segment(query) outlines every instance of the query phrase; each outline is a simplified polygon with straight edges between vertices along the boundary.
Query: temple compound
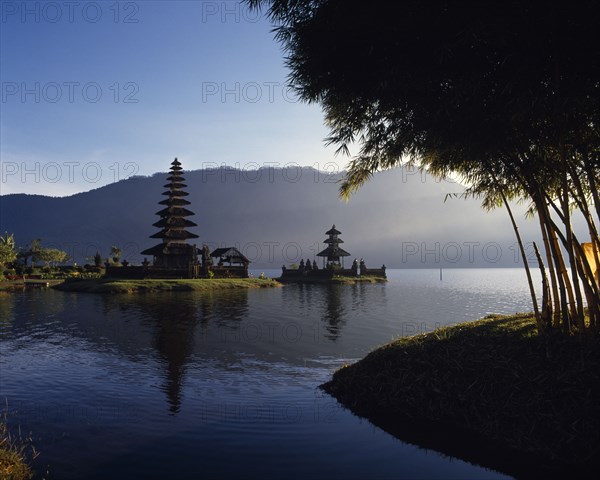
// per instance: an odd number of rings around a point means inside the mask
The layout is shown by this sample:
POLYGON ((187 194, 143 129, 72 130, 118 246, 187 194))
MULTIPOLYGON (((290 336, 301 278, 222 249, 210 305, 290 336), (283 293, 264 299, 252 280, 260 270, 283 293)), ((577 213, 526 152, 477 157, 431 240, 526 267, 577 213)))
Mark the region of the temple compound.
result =
POLYGON ((386 268, 384 264, 380 269, 367 269, 367 268, 362 258, 359 263, 355 258, 350 269, 344 268, 344 257, 350 256, 350 253, 340 247, 340 244, 345 242, 338 236, 342 233, 333 225, 331 229, 325 233, 329 237, 323 241, 328 246, 316 255, 323 258, 323 268, 319 269, 315 260, 311 263, 310 259, 302 260, 297 268, 292 268, 282 267, 282 272, 281 281, 314 282, 331 280, 335 277, 349 277, 359 279, 361 277, 376 277, 382 279, 386 279, 386 268))
POLYGON ((196 245, 187 243, 188 239, 196 239, 198 236, 187 229, 198 225, 187 218, 196 214, 187 208, 190 203, 186 198, 189 194, 183 189, 187 187, 182 171, 181 163, 175 158, 171 165, 165 191, 161 194, 167 198, 159 202, 164 208, 155 213, 160 219, 152 225, 160 230, 149 238, 162 240, 152 247, 142 251, 141 254, 153 257, 152 264, 145 258, 141 267, 126 265, 122 267, 111 266, 107 268, 107 276, 113 277, 132 278, 248 278, 249 260, 235 247, 218 248, 210 254, 209 247, 205 245, 199 250, 196 245), (217 259, 216 266, 213 258, 217 259))

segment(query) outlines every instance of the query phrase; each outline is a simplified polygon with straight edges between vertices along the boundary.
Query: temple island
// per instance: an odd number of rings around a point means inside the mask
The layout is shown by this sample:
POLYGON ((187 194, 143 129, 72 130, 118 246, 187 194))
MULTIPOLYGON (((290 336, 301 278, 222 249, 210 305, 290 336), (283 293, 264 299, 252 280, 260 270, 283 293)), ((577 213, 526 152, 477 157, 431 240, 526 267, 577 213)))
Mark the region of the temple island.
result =
POLYGON ((331 229, 324 233, 329 236, 323 242, 328 246, 316 255, 323 258, 322 268, 319 269, 316 261, 302 260, 297 268, 282 267, 282 274, 279 280, 283 282, 329 283, 380 282, 387 281, 385 264, 381 268, 371 269, 367 268, 363 258, 359 261, 355 258, 349 270, 344 265, 344 258, 352 255, 339 246, 345 242, 340 238, 341 232, 333 225, 331 229))
POLYGON ((248 269, 250 262, 236 247, 218 248, 211 252, 206 244, 199 248, 194 244, 189 244, 187 240, 199 238, 192 232, 187 229, 198 225, 187 218, 196 215, 186 207, 191 204, 185 197, 189 195, 184 189, 187 187, 180 162, 176 158, 171 164, 169 176, 167 178, 166 190, 161 194, 167 198, 157 203, 164 207, 155 214, 160 218, 153 226, 161 229, 149 238, 160 239, 160 243, 142 251, 141 254, 152 257, 152 263, 145 257, 141 266, 122 266, 106 265, 106 276, 113 278, 144 279, 189 279, 212 278, 249 278, 248 269))
MULTIPOLYGON (((211 251, 207 245, 198 246, 187 242, 200 237, 188 230, 198 225, 189 219, 196 214, 187 208, 192 203, 185 198, 189 195, 180 161, 176 158, 171 164, 162 196, 167 197, 157 203, 163 207, 155 214, 160 218, 152 225, 159 230, 149 237, 161 241, 140 253, 146 257, 141 265, 132 265, 125 261, 118 263, 105 262, 105 274, 103 278, 69 281, 55 287, 64 290, 97 293, 119 293, 139 291, 170 290, 200 290, 280 286, 279 281, 262 278, 250 278, 248 269, 250 262, 236 247, 221 247, 211 251)), ((344 258, 351 255, 339 246, 343 241, 335 225, 325 233, 329 236, 324 242, 328 247, 316 255, 323 258, 322 269, 318 268, 316 261, 301 261, 297 268, 284 268, 280 281, 287 282, 337 283, 386 282, 386 268, 367 269, 363 260, 355 260, 349 270, 344 267, 344 258)))

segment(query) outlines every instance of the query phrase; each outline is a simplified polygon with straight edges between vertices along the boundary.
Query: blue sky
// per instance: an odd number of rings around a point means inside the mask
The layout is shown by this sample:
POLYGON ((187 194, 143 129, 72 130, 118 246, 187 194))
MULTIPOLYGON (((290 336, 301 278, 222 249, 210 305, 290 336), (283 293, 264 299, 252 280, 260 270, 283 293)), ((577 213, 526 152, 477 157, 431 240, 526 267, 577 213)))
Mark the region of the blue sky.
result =
POLYGON ((334 147, 324 147, 323 140, 327 133, 320 107, 298 102, 285 86, 287 74, 280 45, 274 40, 268 20, 236 1, 28 2, 2 0, 0 24, 0 79, 2 83, 0 149, 2 164, 1 193, 35 193, 61 196, 98 187, 133 174, 147 175, 165 170, 176 155, 188 170, 224 164, 250 169, 258 166, 295 164, 316 166, 329 171, 344 166, 346 159, 334 156, 334 147))

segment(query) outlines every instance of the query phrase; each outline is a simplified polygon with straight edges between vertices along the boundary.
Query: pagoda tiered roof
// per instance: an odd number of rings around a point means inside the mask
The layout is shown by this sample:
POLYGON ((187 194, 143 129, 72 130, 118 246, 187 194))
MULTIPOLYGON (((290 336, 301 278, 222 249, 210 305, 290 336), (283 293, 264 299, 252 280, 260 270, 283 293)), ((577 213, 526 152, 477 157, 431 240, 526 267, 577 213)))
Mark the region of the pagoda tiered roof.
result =
POLYGON ((191 211, 182 207, 174 206, 170 206, 166 208, 155 213, 162 217, 172 216, 170 217, 182 217, 196 215, 191 211))
POLYGON ((169 190, 162 193, 166 198, 157 203, 166 207, 155 213, 161 218, 152 225, 161 229, 149 237, 152 238, 163 239, 161 243, 141 252, 142 254, 158 256, 181 255, 183 251, 193 247, 185 243, 187 239, 199 238, 196 234, 189 232, 186 228, 197 226, 197 224, 184 218, 195 214, 186 208, 183 207, 191 203, 182 197, 189 196, 188 192, 182 190, 186 185, 183 177, 181 164, 176 158, 171 164, 169 176, 167 177, 168 183, 163 186, 169 190))
POLYGON ((317 254, 317 256, 324 257, 328 257, 328 259, 334 259, 342 257, 350 256, 351 254, 336 245, 329 245, 328 247, 317 254))
POLYGON ((180 217, 173 217, 169 218, 162 218, 158 221, 152 225, 159 228, 172 227, 193 227, 198 225, 196 223, 184 218, 180 217))
POLYGON ((182 190, 175 191, 169 190, 166 191, 161 194, 165 196, 176 196, 178 197, 187 196, 190 194, 189 193, 182 190))
MULTIPOLYGON (((174 192, 180 189, 188 187, 187 186, 187 185, 183 183, 175 181, 171 182, 171 183, 163 185, 164 188, 169 188, 173 192, 174 192)), ((181 180, 185 180, 182 178, 178 179, 181 180)))
POLYGON ((184 199, 177 196, 173 196, 175 197, 170 197, 166 199, 159 202, 157 202, 161 205, 174 206, 179 206, 192 204, 189 201, 184 199))
POLYGON ((192 233, 185 230, 176 230, 169 228, 165 228, 155 234, 150 236, 150 238, 159 238, 177 240, 183 240, 191 238, 198 238, 198 235, 192 233))
POLYGON ((339 246, 340 243, 345 243, 337 236, 342 233, 333 225, 331 229, 325 233, 330 236, 322 243, 328 244, 327 248, 318 253, 317 252, 317 256, 323 257, 327 257, 327 262, 338 262, 341 257, 351 256, 350 254, 339 246))

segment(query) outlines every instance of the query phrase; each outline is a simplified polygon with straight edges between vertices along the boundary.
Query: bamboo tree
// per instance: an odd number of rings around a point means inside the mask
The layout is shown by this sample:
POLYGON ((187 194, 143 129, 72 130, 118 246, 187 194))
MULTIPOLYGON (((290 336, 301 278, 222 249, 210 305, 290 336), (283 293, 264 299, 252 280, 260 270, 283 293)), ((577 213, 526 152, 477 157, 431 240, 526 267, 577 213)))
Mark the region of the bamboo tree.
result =
POLYGON ((552 327, 552 301, 550 288, 546 271, 543 260, 540 253, 536 242, 533 242, 534 252, 536 256, 542 277, 542 311, 541 315, 544 328, 542 332, 544 333, 552 327))
MULTIPOLYGON (((499 191, 506 209, 510 218, 517 240, 523 261, 533 306, 534 308, 534 313, 538 330, 541 333, 546 330, 545 325, 543 325, 542 319, 539 308, 528 261, 525 250, 520 233, 510 206, 502 189, 499 190, 499 191)), ((544 295, 546 292, 543 286, 544 295)))

